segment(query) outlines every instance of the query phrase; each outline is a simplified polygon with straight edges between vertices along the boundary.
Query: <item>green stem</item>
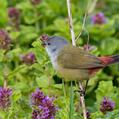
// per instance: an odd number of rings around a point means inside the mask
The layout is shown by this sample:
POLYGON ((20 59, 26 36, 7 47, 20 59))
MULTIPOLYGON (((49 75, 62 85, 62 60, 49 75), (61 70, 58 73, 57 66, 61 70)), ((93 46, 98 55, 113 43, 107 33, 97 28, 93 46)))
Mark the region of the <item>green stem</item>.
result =
POLYGON ((74 94, 72 82, 71 80, 70 93, 70 106, 69 115, 69 119, 73 119, 74 107, 74 94))
POLYGON ((7 83, 9 70, 7 63, 7 57, 6 56, 8 51, 7 49, 4 53, 4 62, 3 60, 4 65, 3 72, 4 82, 3 87, 6 88, 7 87, 7 83))
POLYGON ((63 79, 62 81, 62 87, 64 95, 65 99, 66 98, 66 94, 65 83, 63 79))
POLYGON ((39 24, 38 17, 38 13, 36 7, 34 7, 35 14, 35 18, 36 22, 35 23, 36 31, 39 32, 39 24))

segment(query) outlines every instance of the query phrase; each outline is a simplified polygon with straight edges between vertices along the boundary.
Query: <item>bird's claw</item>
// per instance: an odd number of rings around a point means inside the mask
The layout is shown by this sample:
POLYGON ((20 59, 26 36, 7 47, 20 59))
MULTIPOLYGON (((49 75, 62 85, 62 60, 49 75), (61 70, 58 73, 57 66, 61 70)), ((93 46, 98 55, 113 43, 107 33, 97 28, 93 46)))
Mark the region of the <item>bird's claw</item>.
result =
POLYGON ((76 90, 73 92, 77 92, 81 95, 79 96, 85 96, 85 90, 76 90))

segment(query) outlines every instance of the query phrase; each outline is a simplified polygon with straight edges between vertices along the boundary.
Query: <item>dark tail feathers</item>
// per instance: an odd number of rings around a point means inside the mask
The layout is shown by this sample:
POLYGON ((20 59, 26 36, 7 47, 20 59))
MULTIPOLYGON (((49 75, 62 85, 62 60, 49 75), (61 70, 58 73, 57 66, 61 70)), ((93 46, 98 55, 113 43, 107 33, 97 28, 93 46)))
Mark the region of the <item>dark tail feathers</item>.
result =
POLYGON ((119 61, 119 55, 116 55, 112 56, 105 56, 99 57, 99 58, 105 66, 110 65, 116 63, 118 63, 119 61))
POLYGON ((117 55, 111 56, 112 60, 109 64, 118 63, 119 61, 119 54, 117 55))

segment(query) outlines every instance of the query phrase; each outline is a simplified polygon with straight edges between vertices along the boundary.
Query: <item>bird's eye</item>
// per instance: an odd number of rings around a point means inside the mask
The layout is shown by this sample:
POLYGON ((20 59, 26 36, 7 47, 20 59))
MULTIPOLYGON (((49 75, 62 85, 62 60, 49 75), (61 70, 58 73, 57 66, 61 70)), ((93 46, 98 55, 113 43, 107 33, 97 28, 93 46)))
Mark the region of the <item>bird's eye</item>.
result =
POLYGON ((48 43, 49 46, 51 43, 48 43))

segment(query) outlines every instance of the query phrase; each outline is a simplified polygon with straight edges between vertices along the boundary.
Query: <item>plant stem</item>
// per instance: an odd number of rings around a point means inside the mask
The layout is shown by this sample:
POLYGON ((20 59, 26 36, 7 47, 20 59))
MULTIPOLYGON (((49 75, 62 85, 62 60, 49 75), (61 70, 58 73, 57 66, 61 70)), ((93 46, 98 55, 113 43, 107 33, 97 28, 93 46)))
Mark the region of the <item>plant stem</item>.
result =
POLYGON ((69 25, 72 39, 72 45, 76 46, 74 45, 76 45, 75 40, 75 35, 73 29, 73 25, 72 18, 71 9, 70 0, 67 0, 67 4, 68 14, 69 25))
POLYGON ((62 86, 65 99, 66 97, 66 95, 65 84, 64 80, 62 80, 62 86))
MULTIPOLYGON (((80 96, 80 100, 82 108, 83 114, 84 119, 87 119, 86 111, 87 113, 85 103, 84 95, 81 94, 80 96)), ((84 91, 83 87, 80 81, 79 83, 79 87, 81 91, 84 91)))
POLYGON ((74 95, 73 91, 74 93, 73 89, 73 85, 71 80, 70 93, 70 108, 69 115, 69 119, 74 119, 73 115, 74 111, 74 95))
POLYGON ((35 15, 35 21, 36 19, 35 23, 36 31, 39 32, 39 25, 38 16, 39 18, 38 13, 36 7, 34 7, 35 15))
MULTIPOLYGON (((68 14, 69 23, 70 31, 72 39, 72 45, 76 46, 75 40, 75 36, 73 28, 73 25, 71 11, 71 6, 70 2, 71 4, 70 0, 67 0, 67 4, 68 14)), ((87 119, 86 110, 85 102, 84 97, 85 96, 80 94, 80 99, 83 112, 83 115, 84 119, 87 119)), ((79 87, 81 90, 82 92, 84 90, 82 85, 80 81, 79 83, 79 87)), ((80 103, 79 102, 79 104, 80 104, 80 103)))

